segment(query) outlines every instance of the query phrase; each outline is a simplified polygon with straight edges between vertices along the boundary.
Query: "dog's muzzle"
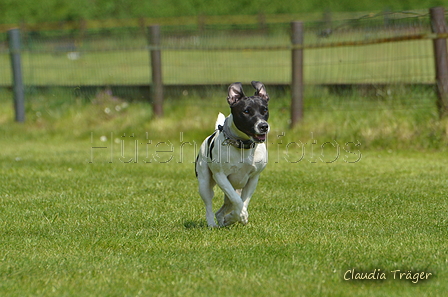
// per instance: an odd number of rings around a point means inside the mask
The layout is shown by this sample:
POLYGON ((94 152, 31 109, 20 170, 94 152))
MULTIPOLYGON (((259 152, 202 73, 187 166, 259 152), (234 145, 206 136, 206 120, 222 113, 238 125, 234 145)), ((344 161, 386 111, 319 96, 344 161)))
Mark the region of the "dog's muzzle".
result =
POLYGON ((251 137, 257 142, 264 142, 266 139, 267 134, 269 130, 269 124, 266 122, 260 122, 256 127, 255 131, 256 133, 251 137))

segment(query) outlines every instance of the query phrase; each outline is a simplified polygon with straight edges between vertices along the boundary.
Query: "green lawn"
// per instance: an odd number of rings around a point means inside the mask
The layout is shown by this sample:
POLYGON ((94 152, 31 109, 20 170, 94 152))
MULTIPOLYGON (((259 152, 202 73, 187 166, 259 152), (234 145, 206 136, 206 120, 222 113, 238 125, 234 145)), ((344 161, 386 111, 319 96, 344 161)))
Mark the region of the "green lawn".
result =
MULTIPOLYGON (((270 163, 262 174, 258 188, 251 203, 249 225, 209 230, 206 226, 203 204, 197 192, 193 161, 195 154, 192 143, 199 143, 212 127, 218 110, 227 111, 224 95, 217 101, 191 99, 192 105, 167 102, 165 119, 152 119, 149 105, 136 102, 105 114, 105 106, 53 98, 59 95, 32 98, 27 108, 27 124, 13 124, 8 96, 0 92, 0 147, 0 296, 331 296, 444 296, 448 290, 447 195, 448 159, 446 153, 446 122, 436 122, 431 112, 403 104, 400 110, 384 103, 364 101, 370 113, 355 109, 337 110, 357 103, 343 98, 333 111, 310 110, 301 128, 286 130, 287 118, 283 113, 285 101, 273 98, 271 104, 273 130, 269 142, 270 163), (357 272, 369 273, 380 270, 385 273, 386 280, 345 280, 353 269, 357 272), (432 273, 426 281, 399 280, 399 273, 432 273), (339 157, 333 145, 320 145, 337 140, 341 147, 339 157), (440 138, 424 137, 423 132, 430 130, 440 138), (311 155, 311 130, 317 146, 311 155), (358 140, 362 145, 346 147, 344 143, 358 140), (283 130, 286 134, 282 142, 277 136, 283 130), (298 144, 304 143, 304 154, 298 144)), ((221 202, 222 195, 217 189, 216 210, 221 202)))
POLYGON ((302 161, 296 164, 273 158, 263 174, 250 210, 250 224, 210 231, 206 226, 202 202, 197 193, 193 165, 189 157, 193 151, 187 148, 184 162, 180 163, 176 152, 170 162, 162 164, 155 162, 122 163, 118 144, 111 164, 108 153, 95 155, 91 164, 91 141, 42 141, 19 138, 12 141, 3 139, 1 160, 0 273, 0 295, 5 296, 129 296, 133 295, 186 296, 311 296, 443 296, 447 290, 447 187, 448 165, 446 153, 428 152, 393 152, 361 151, 362 159, 355 163, 347 163, 340 159, 333 163, 302 161), (387 273, 387 281, 343 280, 345 272, 352 268, 366 273, 378 269, 387 273), (393 270, 433 273, 428 280, 414 284, 410 281, 393 279, 393 270))

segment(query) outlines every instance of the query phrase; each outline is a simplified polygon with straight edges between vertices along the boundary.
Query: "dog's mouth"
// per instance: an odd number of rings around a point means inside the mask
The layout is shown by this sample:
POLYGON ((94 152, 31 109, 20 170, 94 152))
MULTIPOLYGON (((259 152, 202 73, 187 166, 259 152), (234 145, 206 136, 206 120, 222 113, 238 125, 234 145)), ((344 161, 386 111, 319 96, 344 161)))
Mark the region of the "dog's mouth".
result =
POLYGON ((251 135, 253 139, 257 142, 264 142, 266 139, 267 134, 254 134, 252 135, 251 135))

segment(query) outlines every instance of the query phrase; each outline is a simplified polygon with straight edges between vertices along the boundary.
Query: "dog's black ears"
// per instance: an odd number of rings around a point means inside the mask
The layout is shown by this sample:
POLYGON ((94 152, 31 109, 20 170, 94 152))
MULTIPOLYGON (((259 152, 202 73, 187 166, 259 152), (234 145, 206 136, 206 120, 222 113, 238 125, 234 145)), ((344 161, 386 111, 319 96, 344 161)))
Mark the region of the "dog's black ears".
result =
MULTIPOLYGON (((230 106, 231 106, 236 103, 240 100, 245 97, 245 95, 243 91, 242 85, 239 81, 235 83, 231 84, 228 89, 228 95, 227 100, 230 106)), ((258 96, 267 101, 269 101, 269 96, 266 91, 264 84, 258 81, 252 81, 252 86, 256 89, 255 96, 258 96)))
POLYGON ((256 89, 255 96, 258 96, 266 100, 267 101, 269 101, 269 96, 266 91, 264 84, 258 81, 252 81, 251 83, 254 88, 256 89))
POLYGON ((228 89, 228 95, 227 100, 230 106, 231 106, 240 100, 245 97, 242 87, 242 85, 240 82, 236 82, 236 83, 231 84, 228 89))

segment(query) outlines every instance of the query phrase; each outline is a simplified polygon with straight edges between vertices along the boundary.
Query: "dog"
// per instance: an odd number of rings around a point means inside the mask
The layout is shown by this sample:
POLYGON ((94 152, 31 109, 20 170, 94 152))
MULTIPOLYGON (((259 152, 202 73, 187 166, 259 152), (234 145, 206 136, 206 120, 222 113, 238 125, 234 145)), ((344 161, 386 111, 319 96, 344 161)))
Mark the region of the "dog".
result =
POLYGON ((200 195, 205 205, 207 223, 209 227, 222 227, 231 225, 238 222, 244 225, 248 224, 248 208, 250 200, 257 186, 260 174, 267 164, 267 151, 265 143, 270 127, 268 123, 269 113, 268 106, 269 96, 263 83, 256 81, 252 81, 252 85, 256 90, 254 96, 245 96, 241 82, 234 83, 229 86, 227 100, 230 107, 231 113, 227 118, 220 112, 215 125, 215 132, 205 139, 201 146, 196 160, 195 169, 198 182, 200 195), (218 225, 215 221, 212 207, 213 189, 216 184, 224 191, 224 204, 215 214, 218 225))

